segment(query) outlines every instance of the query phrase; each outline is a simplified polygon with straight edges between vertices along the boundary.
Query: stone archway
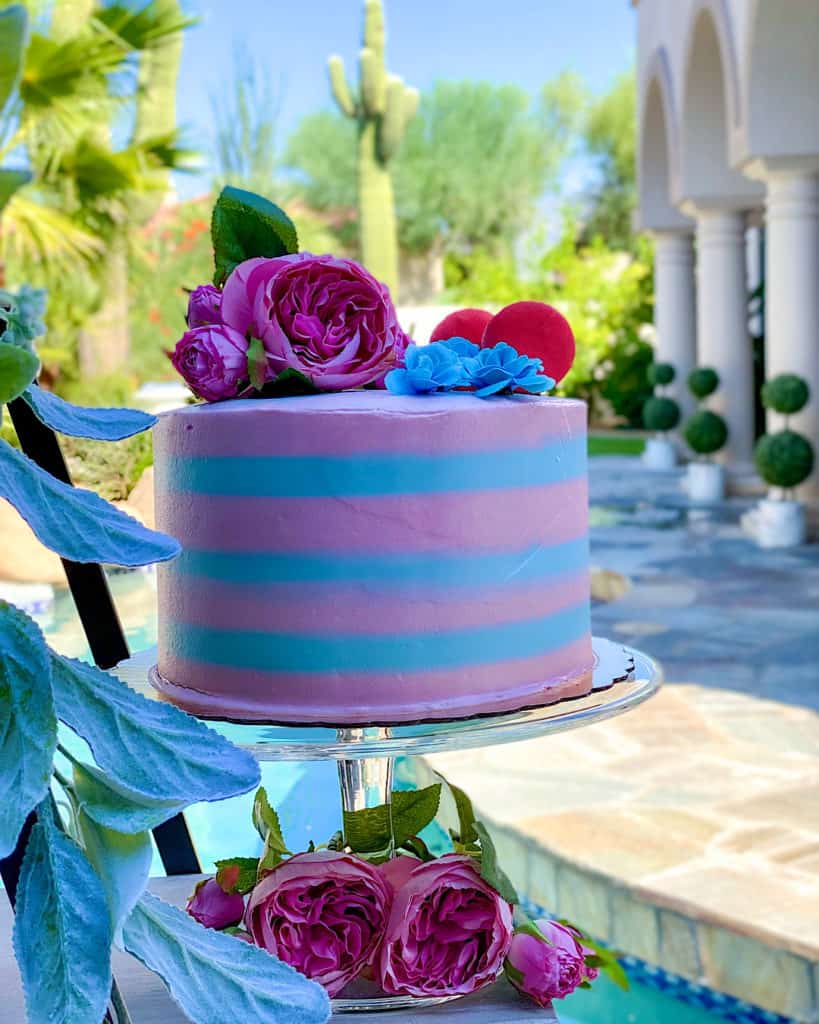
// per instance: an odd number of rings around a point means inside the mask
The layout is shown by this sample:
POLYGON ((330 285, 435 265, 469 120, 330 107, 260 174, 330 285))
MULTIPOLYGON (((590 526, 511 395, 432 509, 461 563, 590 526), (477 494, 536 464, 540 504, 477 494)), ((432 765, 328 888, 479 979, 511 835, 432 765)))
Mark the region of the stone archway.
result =
POLYGON ((697 363, 717 369, 722 386, 710 403, 728 422, 729 441, 721 457, 742 476, 751 472, 754 435, 754 393, 753 352, 748 326, 745 250, 745 209, 758 205, 765 191, 732 166, 731 155, 737 125, 738 95, 734 50, 721 0, 703 0, 694 6, 687 40, 680 134, 680 183, 684 210, 697 218, 697 363))

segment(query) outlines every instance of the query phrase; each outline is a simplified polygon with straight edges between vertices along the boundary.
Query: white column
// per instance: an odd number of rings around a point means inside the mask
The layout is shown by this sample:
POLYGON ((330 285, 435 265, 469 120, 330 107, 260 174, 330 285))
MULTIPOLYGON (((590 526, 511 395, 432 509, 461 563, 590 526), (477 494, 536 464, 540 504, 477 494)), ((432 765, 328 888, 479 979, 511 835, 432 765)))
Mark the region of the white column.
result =
POLYGON ((656 333, 656 360, 671 363, 676 369, 676 378, 669 390, 682 407, 686 415, 692 410, 693 401, 685 385, 688 375, 696 364, 696 297, 693 234, 689 232, 658 231, 653 233, 655 244, 655 305, 654 318, 656 333))
POLYGON ((714 367, 720 378, 720 388, 708 404, 727 420, 730 440, 720 458, 740 474, 751 470, 754 435, 753 424, 753 369, 752 350, 748 326, 745 255, 745 226, 743 213, 720 210, 699 210, 697 214, 697 365, 714 367))
MULTIPOLYGON (((792 418, 791 425, 810 438, 815 446, 819 446, 819 173, 770 171, 767 180, 766 318, 766 376, 770 378, 781 373, 794 373, 806 378, 811 390, 811 399, 806 409, 792 418)), ((819 492, 819 478, 814 474, 812 491, 819 492)))

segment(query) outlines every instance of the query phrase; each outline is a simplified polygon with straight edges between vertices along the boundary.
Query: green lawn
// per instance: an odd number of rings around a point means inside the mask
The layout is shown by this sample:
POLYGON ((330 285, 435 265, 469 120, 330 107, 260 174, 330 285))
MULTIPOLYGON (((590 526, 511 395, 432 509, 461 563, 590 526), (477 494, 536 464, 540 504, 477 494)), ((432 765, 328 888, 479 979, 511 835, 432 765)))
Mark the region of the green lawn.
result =
POLYGON ((644 451, 645 443, 645 437, 637 436, 624 432, 620 434, 590 434, 588 440, 588 449, 589 455, 640 455, 644 451))

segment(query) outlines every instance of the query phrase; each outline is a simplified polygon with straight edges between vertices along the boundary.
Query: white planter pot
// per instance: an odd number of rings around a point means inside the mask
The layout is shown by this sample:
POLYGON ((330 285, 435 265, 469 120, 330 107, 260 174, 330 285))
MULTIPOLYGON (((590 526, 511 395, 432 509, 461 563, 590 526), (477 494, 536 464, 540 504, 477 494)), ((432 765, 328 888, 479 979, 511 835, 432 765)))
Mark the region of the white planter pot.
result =
POLYGON ((677 464, 677 455, 675 447, 666 437, 650 438, 646 443, 642 459, 644 465, 653 470, 672 470, 677 464))
POLYGON ((713 463, 700 463, 696 462, 689 464, 685 481, 685 486, 689 499, 696 504, 714 504, 723 500, 725 496, 725 470, 721 464, 713 463))
POLYGON ((799 501, 767 499, 763 499, 757 506, 753 524, 757 541, 762 548, 780 548, 797 546, 806 542, 805 508, 799 501))

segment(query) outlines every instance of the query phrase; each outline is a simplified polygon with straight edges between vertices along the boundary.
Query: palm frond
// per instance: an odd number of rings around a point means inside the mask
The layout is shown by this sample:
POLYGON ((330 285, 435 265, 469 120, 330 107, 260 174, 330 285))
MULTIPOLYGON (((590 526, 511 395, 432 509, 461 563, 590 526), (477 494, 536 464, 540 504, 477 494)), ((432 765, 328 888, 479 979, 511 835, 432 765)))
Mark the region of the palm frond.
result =
POLYGON ((176 36, 184 30, 195 25, 198 19, 183 13, 178 0, 152 0, 140 9, 124 4, 112 4, 98 11, 93 21, 94 25, 105 35, 117 41, 119 45, 132 52, 142 52, 160 45, 170 37, 176 36))
POLYGON ((47 262, 54 267, 60 266, 67 274, 76 273, 79 265, 86 265, 104 253, 104 245, 100 238, 77 223, 59 209, 49 204, 47 195, 25 188, 11 198, 3 213, 0 252, 6 262, 28 263, 47 262))

